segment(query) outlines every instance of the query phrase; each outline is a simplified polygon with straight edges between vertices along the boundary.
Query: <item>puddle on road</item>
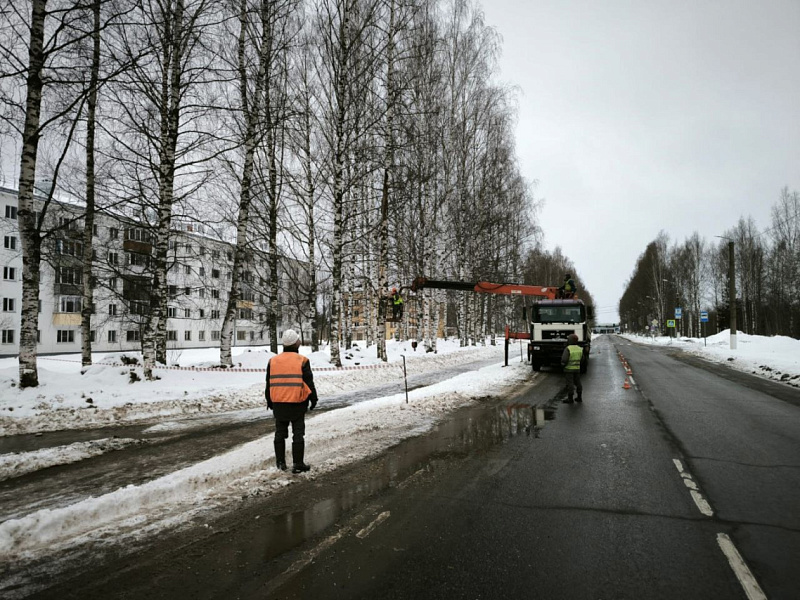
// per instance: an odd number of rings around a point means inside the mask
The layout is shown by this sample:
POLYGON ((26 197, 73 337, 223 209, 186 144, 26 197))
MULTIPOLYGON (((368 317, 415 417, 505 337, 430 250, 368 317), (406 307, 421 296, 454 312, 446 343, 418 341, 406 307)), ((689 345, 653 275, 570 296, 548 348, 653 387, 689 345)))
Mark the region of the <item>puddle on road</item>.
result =
POLYGON ((524 435, 535 438, 546 422, 555 418, 556 409, 537 407, 527 404, 510 404, 506 406, 468 409, 423 436, 405 441, 369 465, 373 473, 335 495, 319 502, 308 509, 284 514, 255 522, 248 535, 236 537, 243 542, 227 548, 230 553, 229 559, 243 569, 259 567, 250 562, 255 555, 261 558, 261 565, 290 550, 334 524, 343 514, 382 490, 401 485, 406 478, 423 469, 434 469, 441 460, 451 457, 463 456, 487 450, 515 436, 524 435))

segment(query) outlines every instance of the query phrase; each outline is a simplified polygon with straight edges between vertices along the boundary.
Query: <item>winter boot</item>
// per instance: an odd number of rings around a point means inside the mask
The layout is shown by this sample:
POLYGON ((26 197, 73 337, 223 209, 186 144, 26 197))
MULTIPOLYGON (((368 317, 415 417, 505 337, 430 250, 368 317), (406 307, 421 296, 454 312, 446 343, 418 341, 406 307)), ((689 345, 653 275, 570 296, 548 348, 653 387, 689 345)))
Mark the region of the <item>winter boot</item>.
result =
POLYGON ((574 401, 572 396, 569 396, 561 402, 568 404, 572 404, 574 401))
POLYGON ((309 471, 311 467, 303 462, 304 456, 304 443, 292 443, 293 466, 292 473, 300 473, 309 471))
POLYGON ((582 403, 582 397, 580 393, 579 393, 576 398, 576 402, 581 403, 582 403))
POLYGON ((285 457, 285 449, 286 445, 284 440, 275 440, 274 444, 276 460, 276 468, 282 471, 286 471, 287 467, 285 457))

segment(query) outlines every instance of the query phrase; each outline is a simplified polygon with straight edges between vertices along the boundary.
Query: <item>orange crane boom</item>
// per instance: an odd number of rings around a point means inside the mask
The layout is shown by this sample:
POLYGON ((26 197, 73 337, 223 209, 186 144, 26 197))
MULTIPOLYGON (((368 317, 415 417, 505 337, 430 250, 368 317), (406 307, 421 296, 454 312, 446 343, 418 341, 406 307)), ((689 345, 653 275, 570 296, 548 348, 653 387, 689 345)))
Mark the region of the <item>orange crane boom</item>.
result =
POLYGON ((557 299, 560 290, 553 286, 537 286, 508 283, 476 282, 478 283, 440 280, 431 280, 424 277, 417 277, 410 286, 412 293, 427 288, 457 290, 506 295, 534 296, 552 299, 557 299))

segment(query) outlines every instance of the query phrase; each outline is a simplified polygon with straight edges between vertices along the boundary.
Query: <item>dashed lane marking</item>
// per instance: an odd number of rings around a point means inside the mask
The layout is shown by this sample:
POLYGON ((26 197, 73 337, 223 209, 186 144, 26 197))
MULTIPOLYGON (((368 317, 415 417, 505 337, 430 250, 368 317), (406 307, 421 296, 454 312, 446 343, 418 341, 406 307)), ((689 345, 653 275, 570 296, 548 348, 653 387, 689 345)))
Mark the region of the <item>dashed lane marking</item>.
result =
POLYGON ((749 600, 767 600, 767 597, 762 590, 746 563, 728 535, 720 532, 717 536, 717 543, 727 558, 730 565, 736 576, 743 588, 749 600))
POLYGON ((359 539, 363 539, 367 537, 373 530, 390 516, 390 511, 385 511, 380 514, 367 526, 358 532, 356 535, 359 539))
POLYGON ((678 471, 681 476, 685 486, 689 489, 690 494, 700 512, 706 516, 712 517, 714 513, 710 505, 701 493, 698 486, 689 473, 685 471, 681 461, 677 459, 672 459, 678 471))

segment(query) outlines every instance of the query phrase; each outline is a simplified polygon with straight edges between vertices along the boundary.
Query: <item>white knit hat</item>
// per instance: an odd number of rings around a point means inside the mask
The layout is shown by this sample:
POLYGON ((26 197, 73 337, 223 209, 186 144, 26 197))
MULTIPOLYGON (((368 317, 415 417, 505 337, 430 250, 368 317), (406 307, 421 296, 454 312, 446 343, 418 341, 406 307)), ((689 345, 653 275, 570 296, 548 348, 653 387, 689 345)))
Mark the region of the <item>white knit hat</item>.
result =
POLYGON ((289 346, 293 346, 297 344, 300 338, 299 334, 293 329, 289 329, 284 331, 282 337, 282 345, 285 347, 289 346))

